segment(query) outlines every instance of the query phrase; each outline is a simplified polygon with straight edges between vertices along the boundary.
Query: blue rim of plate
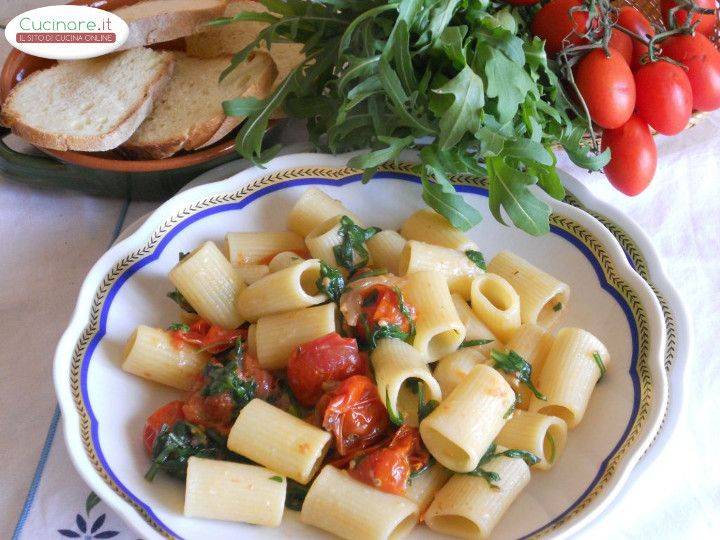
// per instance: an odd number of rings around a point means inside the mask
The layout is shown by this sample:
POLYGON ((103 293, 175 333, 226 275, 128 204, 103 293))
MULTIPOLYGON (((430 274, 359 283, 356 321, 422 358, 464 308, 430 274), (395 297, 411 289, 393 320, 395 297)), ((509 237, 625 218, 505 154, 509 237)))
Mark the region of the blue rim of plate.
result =
MULTIPOLYGON (((71 390, 80 419, 82 441, 91 463, 109 487, 127 501, 154 530, 169 538, 181 538, 157 517, 149 506, 132 493, 117 477, 106 460, 99 439, 99 426, 90 403, 87 384, 88 369, 95 349, 105 335, 108 312, 115 296, 132 275, 157 259, 173 237, 193 223, 214 214, 241 209, 253 201, 270 193, 290 187, 305 185, 329 185, 340 186, 360 181, 362 176, 356 170, 345 168, 320 167, 289 169, 266 175, 233 192, 208 197, 181 210, 156 229, 143 247, 117 262, 106 276, 95 294, 90 319, 74 349, 70 373, 71 390)), ((541 527, 527 534, 524 538, 544 535, 559 527, 588 506, 602 490, 615 472, 618 463, 632 446, 643 428, 652 401, 653 385, 647 362, 649 335, 646 312, 636 293, 618 274, 611 259, 600 242, 580 224, 561 214, 553 213, 551 217, 551 231, 579 249, 591 264, 601 285, 621 307, 627 319, 632 339, 631 377, 634 393, 631 417, 620 439, 603 461, 590 485, 568 508, 541 527)), ((400 163, 380 170, 376 179, 398 179, 419 184, 420 178, 411 172, 413 164, 400 163)), ((487 197, 488 193, 485 180, 469 177, 455 179, 457 190, 487 197)), ((629 258, 628 245, 635 245, 626 233, 628 243, 622 247, 629 258)), ((628 258, 635 269, 638 262, 628 258)))

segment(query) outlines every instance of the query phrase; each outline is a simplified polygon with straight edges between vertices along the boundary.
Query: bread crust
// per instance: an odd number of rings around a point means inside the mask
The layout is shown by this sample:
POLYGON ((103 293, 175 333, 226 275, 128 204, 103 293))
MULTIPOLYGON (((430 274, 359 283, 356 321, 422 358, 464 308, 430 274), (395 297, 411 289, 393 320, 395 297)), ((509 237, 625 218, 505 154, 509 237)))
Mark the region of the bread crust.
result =
POLYGON ((175 62, 171 53, 161 52, 162 57, 162 66, 151 80, 147 82, 141 97, 128 107, 127 112, 103 135, 83 136, 48 132, 29 125, 24 122, 20 113, 12 108, 14 97, 21 85, 30 84, 38 72, 32 74, 14 87, 7 97, 0 112, 0 122, 5 126, 11 129, 13 133, 34 145, 45 148, 62 151, 72 150, 76 151, 99 152, 106 151, 116 148, 129 139, 152 110, 155 100, 164 90, 170 80, 175 62))
POLYGON ((189 11, 167 12, 128 22, 129 32, 127 40, 118 50, 123 50, 165 42, 191 35, 197 31, 200 25, 223 15, 228 2, 221 2, 216 5, 211 5, 206 8, 189 11))

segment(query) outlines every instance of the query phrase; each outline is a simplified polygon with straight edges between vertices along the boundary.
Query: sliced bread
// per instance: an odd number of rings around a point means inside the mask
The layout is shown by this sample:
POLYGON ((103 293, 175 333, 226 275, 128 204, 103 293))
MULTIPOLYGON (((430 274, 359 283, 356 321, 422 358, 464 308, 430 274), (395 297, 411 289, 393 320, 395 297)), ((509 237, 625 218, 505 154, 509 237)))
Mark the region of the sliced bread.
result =
POLYGON ((241 122, 242 118, 225 116, 222 107, 223 101, 237 97, 266 97, 269 93, 277 71, 269 55, 259 52, 253 55, 246 64, 239 66, 219 84, 218 79, 221 72, 229 65, 230 56, 223 56, 211 59, 203 59, 191 57, 181 52, 177 52, 174 74, 166 91, 157 102, 155 108, 138 130, 121 148, 132 157, 158 159, 170 156, 181 150, 191 150, 214 143, 226 135, 241 122))
POLYGON ((170 79, 174 64, 172 53, 139 48, 93 59, 61 62, 51 68, 33 73, 14 88, 4 102, 0 116, 0 122, 22 138, 35 145, 55 150, 106 151, 117 147, 129 138, 151 111, 156 96, 161 93, 170 79))
POLYGON ((120 17, 129 25, 129 35, 127 40, 120 49, 126 49, 174 40, 194 33, 205 23, 222 15, 227 5, 227 0, 145 0, 129 6, 116 9, 112 12, 120 17))

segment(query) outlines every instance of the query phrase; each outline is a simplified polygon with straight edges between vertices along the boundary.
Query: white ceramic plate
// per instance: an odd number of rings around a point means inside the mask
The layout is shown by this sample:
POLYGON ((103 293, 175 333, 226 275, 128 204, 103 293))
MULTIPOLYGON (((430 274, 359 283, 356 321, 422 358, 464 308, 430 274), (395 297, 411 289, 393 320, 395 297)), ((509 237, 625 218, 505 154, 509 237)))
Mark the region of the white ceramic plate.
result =
MULTIPOLYGON (((299 154, 277 158, 264 169, 250 169, 222 182, 200 186, 182 193, 161 206, 137 231, 108 251, 91 270, 83 284, 73 318, 58 346, 55 361, 55 383, 65 422, 66 441, 75 466, 89 485, 145 538, 168 537, 197 538, 317 538, 323 533, 300 524, 295 513, 287 511, 281 529, 271 529, 182 517, 183 485, 163 476, 148 484, 142 477, 148 464, 139 438, 146 416, 160 405, 177 398, 178 393, 125 374, 119 367, 123 344, 138 324, 164 326, 177 318, 177 311, 164 294, 171 288, 166 277, 181 251, 188 251, 206 239, 221 241, 227 231, 283 229, 289 208, 308 185, 318 185, 373 225, 395 229, 403 218, 422 205, 418 180, 403 163, 383 173, 363 187, 357 172, 343 167, 349 157, 299 154)), ((494 538, 515 538, 543 534, 570 535, 596 517, 620 490, 629 473, 659 433, 668 405, 668 378, 666 368, 678 354, 677 338, 687 332, 687 322, 678 298, 666 282, 647 241, 635 227, 601 207, 603 224, 581 208, 584 203, 570 194, 567 204, 553 201, 552 232, 541 238, 532 238, 519 231, 498 225, 489 215, 471 234, 488 258, 507 247, 570 284, 572 299, 559 324, 586 327, 607 345, 613 360, 607 377, 596 389, 583 423, 571 433, 565 455, 552 471, 538 473, 495 531, 494 538), (646 278, 653 269, 656 292, 633 268, 634 264, 646 278)), ((487 193, 480 180, 463 179, 457 188, 487 216, 487 193)), ((413 538, 433 538, 433 534, 425 528, 416 528, 413 538)))

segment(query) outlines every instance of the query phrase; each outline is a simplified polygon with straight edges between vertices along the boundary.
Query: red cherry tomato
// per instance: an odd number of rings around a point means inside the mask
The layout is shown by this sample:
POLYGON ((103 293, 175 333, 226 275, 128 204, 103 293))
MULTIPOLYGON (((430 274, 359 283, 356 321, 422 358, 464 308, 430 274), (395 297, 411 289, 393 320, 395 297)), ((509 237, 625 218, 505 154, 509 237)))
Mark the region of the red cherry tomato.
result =
POLYGON ((635 80, 637 92, 636 106, 637 114, 658 132, 667 135, 677 134, 685 128, 689 120, 692 110, 692 88, 684 69, 668 62, 659 61, 644 65, 635 74, 635 80))
POLYGON ((194 345, 212 354, 217 354, 233 346, 239 336, 246 337, 247 331, 243 329, 227 330, 221 327, 214 325, 200 318, 189 327, 189 331, 175 330, 171 332, 174 339, 177 343, 186 342, 194 345))
POLYGON ((354 332, 363 343, 370 338, 369 334, 378 326, 394 325, 402 332, 409 332, 412 323, 415 319, 415 309, 404 300, 405 314, 400 306, 400 298, 394 288, 380 284, 363 288, 359 320, 354 332))
MULTIPOLYGON (((618 16, 618 23, 627 29, 644 36, 655 36, 655 31, 647 19, 640 11, 633 7, 629 6, 624 6, 620 8, 618 16)), ((648 46, 637 40, 632 39, 633 51, 630 67, 634 71, 641 66, 641 58, 648 53, 648 46)))
POLYGON ((629 67, 632 62, 633 50, 633 39, 622 31, 613 28, 609 42, 609 47, 618 51, 625 60, 629 67))
POLYGON ((692 89, 693 109, 701 111, 710 111, 720 108, 720 53, 709 39, 703 35, 697 33, 693 36, 683 35, 673 36, 662 42, 663 54, 685 65, 688 69, 686 73, 692 89))
POLYGON ((387 447, 377 449, 365 454, 355 457, 350 463, 348 471, 351 476, 382 491, 401 495, 405 493, 408 479, 411 473, 420 470, 429 464, 429 453, 422 445, 418 430, 404 424, 397 432, 387 447))
POLYGON ((608 57, 603 49, 594 49, 583 58, 578 64, 575 75, 576 83, 588 107, 591 117, 595 123, 602 127, 611 129, 619 127, 627 121, 631 115, 635 106, 636 90, 632 72, 620 53, 610 48, 608 57))
MULTIPOLYGON (((708 14, 694 13, 692 20, 693 23, 700 21, 695 30, 707 36, 712 36, 716 21, 716 14, 708 14)), ((679 4, 673 0, 661 0, 661 9, 664 21, 670 27, 669 11, 679 4)), ((680 26, 686 21, 688 13, 687 10, 681 9, 675 13, 675 25, 680 26)), ((716 4, 715 0, 693 0, 698 7, 709 9, 716 9, 716 4)))
POLYGON ((352 452, 368 447, 383 438, 388 427, 389 421, 387 411, 375 385, 368 377, 361 375, 354 375, 343 381, 333 390, 327 393, 321 398, 316 407, 316 412, 320 425, 326 430, 333 433, 335 448, 339 455, 344 456, 352 452))
POLYGON ((170 430, 175 423, 185 419, 183 412, 183 402, 178 400, 167 404, 161 407, 147 418, 143 433, 143 444, 148 455, 152 455, 154 443, 163 426, 167 426, 170 430))
POLYGON ((603 151, 609 147, 611 151, 611 160, 603 170, 614 187, 627 195, 634 196, 643 191, 650 183, 655 173, 657 162, 657 151, 655 143, 648 126, 639 116, 633 115, 624 125, 616 129, 604 130, 601 145, 603 151))
POLYGON ((313 407, 323 395, 325 384, 330 381, 340 382, 353 375, 363 374, 367 373, 367 364, 365 358, 360 355, 356 340, 352 338, 344 338, 334 332, 327 335, 297 347, 290 357, 287 369, 288 382, 293 393, 299 402, 306 407, 313 407))
POLYGON ((276 376, 272 372, 261 367, 258 360, 253 356, 246 352, 242 361, 241 376, 243 379, 255 381, 256 385, 255 396, 261 399, 266 400, 271 397, 276 395, 279 390, 279 388, 276 376))
POLYGON ((585 33, 588 19, 588 12, 580 11, 570 13, 569 9, 582 6, 581 0, 552 0, 539 10, 533 19, 531 27, 532 33, 546 41, 545 50, 551 55, 560 51, 565 39, 569 44, 576 45, 586 41, 580 36, 585 33))

